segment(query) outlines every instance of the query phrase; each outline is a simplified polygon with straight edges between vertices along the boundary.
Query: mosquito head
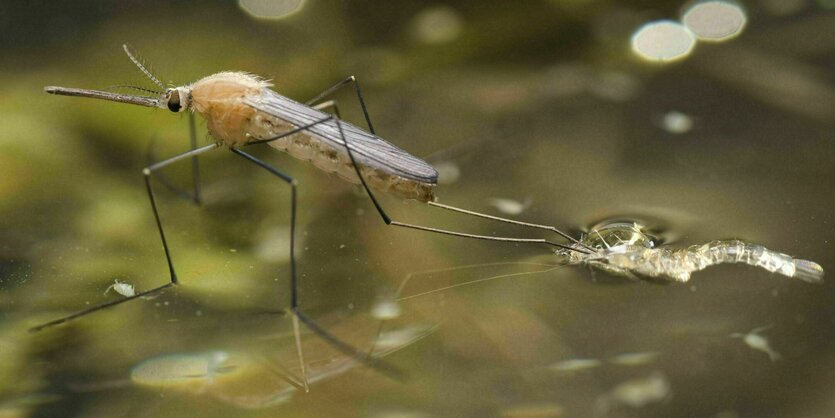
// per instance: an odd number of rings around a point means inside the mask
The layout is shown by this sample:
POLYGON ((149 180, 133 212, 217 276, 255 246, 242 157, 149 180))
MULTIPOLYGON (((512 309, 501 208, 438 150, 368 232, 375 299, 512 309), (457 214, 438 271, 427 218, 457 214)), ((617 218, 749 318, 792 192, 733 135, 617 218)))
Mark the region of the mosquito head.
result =
POLYGON ((191 105, 191 90, 185 87, 167 88, 162 100, 170 111, 175 113, 184 111, 190 109, 191 105))

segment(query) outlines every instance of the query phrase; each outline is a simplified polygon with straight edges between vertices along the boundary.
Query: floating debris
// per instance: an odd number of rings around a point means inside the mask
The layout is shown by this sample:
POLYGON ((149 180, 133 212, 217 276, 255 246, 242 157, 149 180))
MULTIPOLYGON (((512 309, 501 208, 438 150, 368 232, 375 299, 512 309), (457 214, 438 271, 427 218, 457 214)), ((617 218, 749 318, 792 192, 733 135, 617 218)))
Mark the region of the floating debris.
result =
POLYGON ((507 215, 518 215, 525 211, 533 201, 528 197, 523 203, 515 200, 503 198, 490 198, 489 204, 494 207, 500 212, 507 215))
POLYGON ((588 358, 579 358, 575 359, 569 359, 558 362, 548 367, 549 369, 560 372, 571 373, 584 371, 601 366, 603 363, 601 360, 588 358))
POLYGON ((608 411, 620 405, 636 408, 641 408, 654 403, 658 403, 667 400, 671 395, 671 386, 667 378, 661 372, 654 372, 648 377, 629 380, 622 383, 613 388, 609 393, 600 396, 597 400, 597 408, 603 411, 608 411))
POLYGON ((655 361, 661 354, 660 352, 649 352, 623 353, 612 357, 608 359, 609 363, 622 366, 635 366, 644 365, 655 361))
POLYGON ((780 360, 782 356, 770 347, 769 341, 759 333, 772 327, 772 325, 767 326, 761 327, 752 330, 747 333, 734 333, 729 336, 732 338, 741 338, 745 344, 749 346, 752 349, 766 353, 772 362, 780 360))
POLYGON ((460 36, 464 26, 462 16, 454 9, 447 6, 432 6, 418 13, 411 22, 413 39, 425 44, 443 44, 454 40, 460 36))
MULTIPOLYGON (((558 372, 565 373, 571 373, 580 372, 600 367, 604 365, 604 361, 600 359, 590 358, 578 358, 574 359, 569 359, 560 361, 548 367, 548 369, 558 372)), ((624 353, 616 355, 607 359, 608 364, 622 366, 638 366, 648 364, 656 360, 662 353, 652 351, 650 352, 624 353)))
POLYGON ((129 297, 135 296, 135 290, 134 286, 126 283, 123 283, 116 279, 113 284, 107 287, 107 288, 103 294, 107 294, 111 289, 122 296, 129 297))
POLYGON ((762 268, 771 272, 813 283, 823 281, 823 268, 818 264, 809 260, 796 259, 788 255, 770 250, 760 245, 750 244, 740 240, 719 240, 682 249, 656 248, 654 239, 645 233, 642 226, 633 222, 613 222, 594 229, 582 237, 579 244, 575 244, 571 247, 581 250, 587 247, 597 251, 589 253, 561 249, 555 252, 570 264, 585 264, 614 275, 636 279, 640 276, 682 282, 687 282, 693 272, 699 271, 713 265, 740 263, 762 268))
POLYGON ((372 308, 372 315, 375 319, 384 320, 389 320, 394 319, 400 316, 402 312, 402 308, 396 300, 392 298, 379 298, 372 308))
POLYGON ((689 132, 693 126, 693 117, 678 111, 671 111, 664 114, 661 121, 661 127, 667 132, 673 134, 683 134, 689 132))
POLYGON ((195 393, 201 393, 214 383, 217 376, 240 368, 241 356, 223 351, 210 351, 190 354, 171 354, 154 357, 140 363, 131 370, 131 381, 138 385, 156 387, 172 388, 195 393))

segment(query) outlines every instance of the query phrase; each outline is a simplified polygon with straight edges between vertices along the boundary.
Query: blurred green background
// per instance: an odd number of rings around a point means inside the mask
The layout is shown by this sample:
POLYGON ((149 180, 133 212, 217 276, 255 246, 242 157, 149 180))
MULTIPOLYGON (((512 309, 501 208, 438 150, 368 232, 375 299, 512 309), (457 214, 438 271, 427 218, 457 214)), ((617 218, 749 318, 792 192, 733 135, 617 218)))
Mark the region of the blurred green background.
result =
MULTIPOLYGON (((691 54, 671 63, 650 62, 630 50, 630 38, 641 25, 660 19, 679 19, 689 4, 670 1, 304 1, 293 14, 277 19, 258 19, 234 2, 185 1, 63 2, 3 2, 0 12, 0 416, 515 416, 830 416, 835 408, 829 389, 835 381, 833 286, 801 283, 742 266, 721 266, 695 274, 691 283, 661 286, 613 279, 580 267, 554 269, 549 249, 472 241, 384 227, 366 197, 352 186, 264 146, 252 151, 297 178, 300 184, 299 264, 304 308, 352 345, 369 348, 381 324, 368 313, 395 293, 404 277, 427 270, 454 269, 412 276, 404 295, 500 275, 550 270, 474 284, 403 301, 397 327, 437 327, 433 333, 385 358, 410 376, 401 383, 359 366, 330 377, 328 365, 340 356, 310 337, 307 350, 323 371, 309 394, 297 393, 246 368, 220 369, 224 380, 195 374, 196 387, 142 385, 130 374, 141 361, 175 353, 205 360, 213 352, 233 352, 294 366, 290 321, 278 312, 288 306, 289 189, 264 172, 223 150, 200 159, 206 204, 196 207, 159 187, 161 211, 182 286, 152 300, 135 301, 35 335, 25 332, 29 326, 120 296, 103 292, 115 279, 146 290, 169 280, 141 175, 151 148, 158 159, 188 149, 188 118, 164 111, 42 93, 45 85, 101 89, 120 84, 148 85, 120 49, 130 43, 166 84, 181 85, 221 70, 244 70, 273 80, 276 91, 303 102, 350 74, 360 79, 374 125, 382 137, 440 168, 439 201, 462 207, 580 231, 609 218, 639 219, 673 247, 724 238, 740 238, 832 268, 835 202, 832 195, 835 110, 835 16, 831 0, 745 1, 747 23, 740 35, 725 42, 698 42, 691 54), (766 326, 763 336, 781 358, 778 362, 730 335, 766 326), (567 372, 553 365, 573 359, 604 359, 593 367, 567 372), (628 404, 618 387, 647 392, 642 404, 628 404), (626 353, 650 353, 639 362, 602 361, 626 353), (521 203, 509 209, 495 198, 521 203)), ((468 219, 415 203, 383 198, 394 219, 473 233, 538 237, 538 232, 468 219)), ((358 104, 348 89, 337 95, 344 117, 362 127, 358 104)), ((190 186, 190 166, 183 164, 164 171, 176 184, 190 186)), ((198 121, 199 142, 210 143, 203 121, 198 121)))

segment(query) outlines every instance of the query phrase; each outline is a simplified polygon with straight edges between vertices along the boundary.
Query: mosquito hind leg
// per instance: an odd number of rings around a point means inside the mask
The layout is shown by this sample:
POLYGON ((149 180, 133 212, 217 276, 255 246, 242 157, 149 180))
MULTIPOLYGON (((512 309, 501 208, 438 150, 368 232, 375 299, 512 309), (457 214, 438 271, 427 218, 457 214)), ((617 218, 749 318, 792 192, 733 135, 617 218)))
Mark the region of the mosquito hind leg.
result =
POLYGON ((79 318, 103 309, 118 305, 138 298, 155 294, 169 288, 177 285, 178 281, 160 218, 153 191, 151 184, 151 176, 156 171, 164 167, 187 158, 196 156, 207 151, 217 148, 218 144, 214 144, 206 146, 180 154, 148 166, 142 171, 145 181, 147 191, 154 215, 156 224, 159 231, 169 271, 170 277, 169 283, 116 300, 103 303, 58 319, 50 321, 34 327, 30 328, 29 332, 34 332, 79 318))
MULTIPOLYGON (((356 77, 354 75, 347 77, 319 94, 305 103, 308 105, 312 105, 322 99, 334 93, 351 82, 354 86, 354 90, 363 113, 369 132, 376 135, 365 103, 361 91, 359 83, 356 77)), ((341 119, 337 100, 328 100, 330 101, 320 103, 312 107, 319 109, 319 110, 330 107, 334 108, 337 117, 341 119)))
MULTIPOLYGON (((361 172, 358 168, 356 172, 379 214, 387 225, 391 225, 445 234, 472 238, 516 242, 526 242, 543 243, 572 251, 577 251, 589 253, 594 250, 568 234, 552 226, 518 221, 459 208, 431 201, 426 203, 432 206, 455 212, 525 227, 546 230, 556 233, 572 242, 576 246, 582 247, 579 249, 559 244, 546 240, 532 239, 534 240, 512 238, 508 239, 495 239, 485 236, 460 233, 415 225, 407 224, 392 220, 384 210, 366 184, 361 172)), ((362 110, 366 123, 370 132, 376 135, 368 110, 362 95, 359 83, 355 76, 349 76, 319 94, 305 103, 311 105, 334 93, 348 84, 353 84, 355 93, 362 110)), ((314 108, 321 110, 327 108, 333 108, 337 119, 342 119, 337 100, 329 100, 315 105, 314 108)), ((348 143, 339 125, 340 133, 345 144, 349 157, 356 168, 358 167, 348 143)))
MULTIPOLYGON (((336 118, 326 118, 333 120, 347 151, 348 156, 364 190, 365 190, 376 210, 386 225, 396 226, 404 228, 436 233, 444 235, 483 240, 513 243, 543 244, 566 250, 587 253, 591 251, 582 248, 578 248, 564 244, 554 242, 544 238, 522 238, 472 234, 437 228, 401 222, 392 219, 386 212, 368 185, 355 158, 350 145, 350 141, 346 137, 340 120, 336 118)), ((499 220, 504 219, 493 216, 442 205, 446 208, 456 211, 490 219, 499 220)), ((536 225, 516 221, 506 220, 510 223, 528 226, 536 225)))
MULTIPOLYGON (((402 378, 402 373, 396 369, 372 358, 365 352, 346 343, 330 333, 322 327, 314 320, 303 312, 300 305, 297 266, 295 254, 295 237, 297 214, 297 181, 292 177, 253 156, 238 149, 232 148, 231 151, 263 169, 277 177, 290 186, 291 192, 290 247, 291 281, 291 309, 293 313, 294 329, 296 344, 302 375, 305 390, 308 391, 308 381, 305 371, 305 366, 301 344, 299 325, 299 320, 316 334, 325 340, 338 350, 360 362, 395 378, 402 378)), ((269 140, 275 140, 299 131, 294 130, 269 140)))
MULTIPOLYGON (((193 193, 193 202, 198 205, 202 203, 202 199, 200 177, 199 162, 198 155, 192 155, 192 171, 193 193)), ((189 119, 190 143, 190 150, 195 151, 197 148, 197 139, 194 114, 191 112, 187 112, 189 119)))
MULTIPOLYGON (((191 156, 192 166, 192 191, 190 192, 178 186, 167 176, 162 173, 156 173, 157 180, 161 183, 168 189, 180 197, 190 201, 199 206, 202 202, 199 163, 198 155, 191 156)), ((188 112, 190 137, 190 151, 197 150, 197 140, 195 124, 195 119, 193 113, 188 112)), ((147 164, 150 166, 154 165, 156 161, 153 151, 153 140, 149 145, 146 155, 147 164)))

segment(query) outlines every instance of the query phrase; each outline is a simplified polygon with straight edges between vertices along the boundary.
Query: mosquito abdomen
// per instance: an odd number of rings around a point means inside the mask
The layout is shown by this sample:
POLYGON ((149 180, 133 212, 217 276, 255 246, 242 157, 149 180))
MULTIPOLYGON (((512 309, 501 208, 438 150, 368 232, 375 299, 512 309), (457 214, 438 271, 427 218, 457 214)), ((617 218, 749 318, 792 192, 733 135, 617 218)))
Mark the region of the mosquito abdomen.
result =
POLYGON ((786 254, 773 251, 759 245, 751 244, 738 240, 719 240, 700 245, 695 245, 685 249, 673 250, 665 248, 633 248, 629 251, 606 255, 607 263, 651 277, 667 277, 684 282, 689 280, 691 273, 702 270, 710 266, 722 264, 740 263, 762 268, 771 272, 809 282, 820 282, 823 277, 823 270, 820 265, 811 261, 794 258, 786 254))

